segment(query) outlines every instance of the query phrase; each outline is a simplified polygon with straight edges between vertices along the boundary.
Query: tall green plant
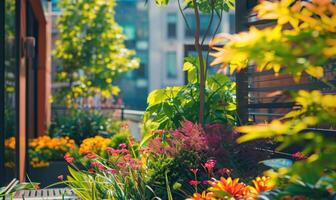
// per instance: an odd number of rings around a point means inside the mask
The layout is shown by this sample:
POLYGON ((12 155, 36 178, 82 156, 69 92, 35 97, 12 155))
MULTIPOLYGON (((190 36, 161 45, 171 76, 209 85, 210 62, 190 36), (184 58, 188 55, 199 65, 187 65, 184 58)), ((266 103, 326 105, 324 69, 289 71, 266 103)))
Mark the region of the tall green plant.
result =
MULTIPOLYGON (((200 68, 196 58, 187 57, 184 69, 188 74, 188 84, 183 86, 170 87, 153 91, 148 97, 148 105, 144 117, 144 123, 146 123, 150 120, 160 125, 158 128, 168 130, 171 128, 176 128, 180 126, 180 121, 186 119, 195 122, 199 121, 198 108, 197 110, 200 100, 200 92, 199 81, 197 74, 198 69, 200 68)), ((216 75, 209 76, 205 84, 205 98, 206 102, 204 113, 204 123, 218 123, 230 125, 235 125, 236 117, 235 83, 223 74, 214 74, 216 75)))
POLYGON ((67 84, 59 93, 58 100, 62 100, 66 99, 68 103, 72 103, 71 100, 77 97, 85 97, 100 94, 104 97, 108 97, 119 92, 119 88, 112 84, 115 77, 122 73, 138 67, 138 60, 132 57, 135 53, 127 49, 124 44, 125 37, 122 33, 122 29, 115 21, 114 14, 115 0, 85 0, 79 1, 67 0, 59 1, 59 6, 62 12, 57 22, 58 34, 59 38, 56 42, 56 48, 54 54, 60 62, 58 67, 57 80, 67 84))
MULTIPOLYGON (((194 37, 194 44, 197 54, 199 65, 199 70, 197 71, 197 75, 199 78, 199 92, 199 101, 198 120, 200 124, 204 124, 206 115, 205 111, 206 101, 206 86, 207 68, 207 64, 208 56, 209 52, 208 51, 205 60, 204 57, 202 48, 206 37, 208 37, 210 32, 211 26, 213 26, 214 18, 218 17, 219 21, 216 27, 215 35, 218 30, 220 26, 221 22, 222 16, 223 11, 228 11, 234 8, 234 0, 182 0, 184 8, 183 9, 180 0, 177 0, 179 7, 181 13, 188 29, 190 29, 189 23, 186 19, 184 13, 186 9, 192 9, 195 15, 196 27, 194 37), (201 27, 202 25, 200 19, 201 12, 210 14, 211 16, 205 35, 201 36, 201 27)), ((161 6, 166 5, 171 1, 167 0, 155 0, 156 4, 161 6)))

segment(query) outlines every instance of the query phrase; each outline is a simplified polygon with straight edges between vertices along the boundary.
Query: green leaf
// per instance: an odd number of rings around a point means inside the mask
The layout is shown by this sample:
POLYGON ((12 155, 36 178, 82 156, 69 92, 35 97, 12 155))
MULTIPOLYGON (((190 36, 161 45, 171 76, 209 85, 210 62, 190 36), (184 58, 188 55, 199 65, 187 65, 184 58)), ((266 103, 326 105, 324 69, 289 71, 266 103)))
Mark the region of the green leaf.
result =
POLYGON ((270 167, 274 169, 285 168, 291 167, 293 165, 293 161, 288 159, 282 159, 278 158, 280 159, 272 159, 261 161, 260 163, 264 164, 266 166, 270 167))

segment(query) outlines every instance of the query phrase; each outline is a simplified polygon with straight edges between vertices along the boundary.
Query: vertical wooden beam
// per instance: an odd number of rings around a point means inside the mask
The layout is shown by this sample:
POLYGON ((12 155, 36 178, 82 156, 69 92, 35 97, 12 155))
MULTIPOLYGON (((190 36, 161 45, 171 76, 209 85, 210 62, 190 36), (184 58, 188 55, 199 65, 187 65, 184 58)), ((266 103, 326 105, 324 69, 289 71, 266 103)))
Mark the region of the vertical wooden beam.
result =
POLYGON ((51 61, 52 60, 48 59, 51 53, 49 49, 51 45, 50 43, 51 37, 48 35, 52 33, 47 31, 47 28, 51 27, 51 20, 47 22, 42 6, 41 1, 29 0, 29 2, 33 11, 34 15, 37 19, 38 23, 38 39, 37 37, 38 43, 38 73, 37 82, 38 80, 37 97, 38 106, 37 115, 37 134, 41 135, 45 134, 47 126, 49 122, 50 118, 50 104, 48 100, 50 95, 51 86, 50 82, 51 80, 50 75, 51 71, 50 69, 51 61))
MULTIPOLYGON (((5 138, 5 107, 5 2, 6 1, 2 0, 0 2, 0 177, 5 177, 4 159, 4 155, 5 147, 4 148, 5 138)), ((4 185, 5 184, 5 180, 4 178, 0 178, 0 185, 4 185)))
POLYGON ((47 89, 46 80, 47 73, 46 66, 46 24, 40 24, 39 22, 38 53, 38 73, 37 82, 38 80, 37 89, 37 100, 38 104, 37 115, 37 135, 41 135, 45 134, 46 130, 46 107, 48 102, 46 92, 47 89))
MULTIPOLYGON (((248 72, 247 67, 239 72, 236 73, 237 95, 236 93, 237 101, 237 110, 238 116, 240 120, 239 122, 240 124, 244 124, 248 122, 248 72)), ((246 31, 248 28, 248 4, 247 6, 248 0, 238 0, 240 1, 236 1, 235 13, 236 33, 243 31, 246 31)))
POLYGON ((17 112, 18 122, 18 134, 16 139, 17 159, 18 173, 18 177, 20 181, 25 181, 25 172, 26 150, 26 62, 23 53, 24 40, 26 36, 26 0, 17 0, 17 4, 19 12, 19 18, 15 20, 18 25, 19 30, 17 30, 19 34, 17 45, 18 57, 17 75, 16 94, 17 94, 16 99, 16 106, 18 106, 17 112))

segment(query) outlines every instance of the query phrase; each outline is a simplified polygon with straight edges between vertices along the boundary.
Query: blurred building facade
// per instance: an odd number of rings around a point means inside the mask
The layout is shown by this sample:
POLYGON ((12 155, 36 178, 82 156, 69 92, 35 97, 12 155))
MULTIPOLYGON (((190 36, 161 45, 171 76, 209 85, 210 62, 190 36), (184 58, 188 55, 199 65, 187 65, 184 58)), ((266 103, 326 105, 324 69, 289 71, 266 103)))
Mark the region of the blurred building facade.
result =
MULTIPOLYGON (((115 9, 116 13, 115 18, 119 25, 122 26, 126 39, 125 43, 128 48, 136 51, 136 55, 141 61, 139 69, 131 71, 118 78, 115 82, 121 89, 120 96, 127 109, 144 110, 147 104, 146 100, 148 93, 156 89, 171 86, 181 85, 185 84, 186 77, 183 68, 184 57, 190 54, 195 54, 192 49, 194 41, 194 31, 196 26, 192 10, 186 12, 185 16, 191 29, 190 31, 185 24, 183 17, 180 13, 177 2, 173 1, 167 7, 157 7, 153 1, 149 1, 146 5, 145 0, 116 0, 117 4, 115 9)), ((223 12, 222 20, 218 33, 227 32, 234 33, 234 12, 228 13, 223 12)), ((58 16, 61 12, 56 5, 59 0, 52 0, 53 9, 53 35, 54 41, 57 36, 57 28, 54 26, 58 16)), ((210 15, 201 14, 201 33, 205 34, 210 19, 210 15)), ((211 27, 205 44, 210 40, 217 27, 216 26, 219 21, 217 17, 214 17, 213 25, 211 27)), ((57 69, 57 61, 53 61, 53 70, 57 69)))

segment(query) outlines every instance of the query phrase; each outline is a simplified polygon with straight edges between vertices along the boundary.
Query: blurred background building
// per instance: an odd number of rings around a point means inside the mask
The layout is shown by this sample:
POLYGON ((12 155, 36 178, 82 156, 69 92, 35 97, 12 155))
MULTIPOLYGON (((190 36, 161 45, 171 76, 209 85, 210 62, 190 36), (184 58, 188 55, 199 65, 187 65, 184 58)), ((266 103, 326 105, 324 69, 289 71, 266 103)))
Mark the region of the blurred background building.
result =
MULTIPOLYGON (((136 55, 141 61, 139 69, 131 71, 121 76, 115 82, 121 89, 120 96, 127 109, 144 110, 146 107, 146 100, 148 93, 155 89, 184 84, 186 79, 182 69, 185 56, 189 54, 195 54, 193 50, 193 34, 196 26, 191 9, 185 16, 192 31, 187 29, 183 17, 180 13, 176 1, 163 8, 158 9, 154 2, 150 0, 146 5, 145 0, 117 0, 116 13, 115 17, 120 26, 122 26, 126 39, 126 46, 136 51, 136 55)), ((234 12, 228 13, 223 12, 222 21, 218 33, 226 32, 229 33, 234 33, 234 12)), ((52 0, 52 4, 53 26, 52 30, 54 41, 57 36, 56 20, 58 15, 62 12, 57 6, 58 0, 52 0)), ((205 34, 210 19, 210 15, 201 14, 201 33, 205 34)), ((211 27, 209 36, 206 40, 206 44, 209 41, 216 29, 216 25, 220 21, 215 17, 211 27)), ((55 74, 57 69, 58 62, 53 59, 53 74, 55 74)), ((60 86, 60 82, 52 85, 55 89, 60 86)))

